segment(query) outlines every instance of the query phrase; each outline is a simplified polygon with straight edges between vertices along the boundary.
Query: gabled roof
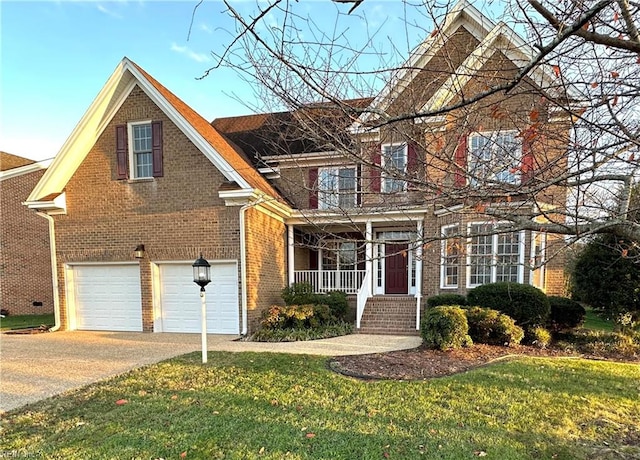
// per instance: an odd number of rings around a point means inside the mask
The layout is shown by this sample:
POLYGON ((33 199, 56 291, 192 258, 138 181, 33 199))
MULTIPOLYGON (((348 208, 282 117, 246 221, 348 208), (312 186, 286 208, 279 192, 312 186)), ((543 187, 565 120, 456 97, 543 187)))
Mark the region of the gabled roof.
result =
POLYGON ((51 160, 44 160, 38 162, 4 152, 0 152, 0 181, 2 181, 27 174, 42 170, 47 168, 51 162, 51 160))
POLYGON ((139 86, 145 93, 218 169, 228 181, 237 183, 241 189, 255 189, 279 200, 280 195, 252 166, 243 153, 229 142, 212 126, 202 117, 135 63, 125 57, 116 68, 96 98, 87 110, 61 149, 48 170, 32 192, 27 201, 35 202, 62 191, 119 108, 135 86, 139 86))
POLYGON ((0 171, 3 171, 35 163, 35 161, 15 155, 6 152, 0 151, 0 171))
POLYGON ((306 105, 295 111, 289 112, 276 112, 214 119, 211 124, 231 141, 240 147, 251 159, 255 165, 262 166, 261 159, 265 157, 326 151, 332 143, 332 139, 328 136, 323 138, 322 133, 327 132, 334 136, 346 134, 346 130, 357 116, 357 111, 366 108, 374 98, 360 98, 341 101, 340 104, 326 103, 316 103, 306 105), (319 125, 321 129, 309 129, 309 125, 315 128, 319 125))
MULTIPOLYGON (((527 62, 534 54, 533 49, 512 29, 502 22, 497 24, 483 14, 466 0, 459 0, 447 14, 442 24, 424 41, 413 50, 410 56, 371 104, 370 108, 379 111, 386 111, 395 99, 409 86, 412 81, 429 63, 445 45, 450 37, 462 28, 478 40, 479 44, 474 50, 436 91, 422 108, 416 108, 421 112, 440 108, 447 104, 481 68, 484 63, 497 51, 501 51, 506 57, 519 66, 527 62)), ((538 85, 549 84, 553 78, 551 73, 539 65, 528 75, 538 85)), ((357 131, 368 124, 377 117, 372 113, 368 112, 359 117, 358 121, 351 126, 352 130, 357 131)))

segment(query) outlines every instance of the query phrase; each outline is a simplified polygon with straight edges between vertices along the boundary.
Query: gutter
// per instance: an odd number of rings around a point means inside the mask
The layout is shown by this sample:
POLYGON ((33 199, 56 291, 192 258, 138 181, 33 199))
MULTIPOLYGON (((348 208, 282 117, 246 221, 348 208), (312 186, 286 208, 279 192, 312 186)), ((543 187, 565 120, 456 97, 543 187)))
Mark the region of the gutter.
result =
POLYGON ((53 328, 49 329, 49 332, 54 332, 59 330, 61 326, 59 297, 58 280, 57 264, 54 220, 52 216, 44 212, 36 211, 36 214, 48 220, 49 224, 50 252, 53 291, 54 311, 54 315, 55 323, 53 328))

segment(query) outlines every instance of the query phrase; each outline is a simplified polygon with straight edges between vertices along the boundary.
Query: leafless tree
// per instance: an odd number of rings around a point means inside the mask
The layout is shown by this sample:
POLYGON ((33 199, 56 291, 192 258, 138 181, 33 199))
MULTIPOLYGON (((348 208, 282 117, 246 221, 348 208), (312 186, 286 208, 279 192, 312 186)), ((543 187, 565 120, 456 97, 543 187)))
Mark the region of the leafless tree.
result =
MULTIPOLYGON (((279 141, 268 136, 273 154, 287 156, 293 140, 313 145, 316 151, 332 152, 362 167, 360 190, 371 206, 387 209, 400 203, 392 192, 379 199, 366 181, 379 180, 379 175, 405 183, 410 204, 422 204, 436 210, 455 209, 456 213, 480 214, 511 223, 499 231, 532 230, 569 236, 568 241, 599 234, 610 234, 640 244, 640 223, 634 217, 639 211, 631 197, 640 162, 640 3, 627 0, 601 0, 597 2, 536 0, 496 2, 491 8, 496 28, 504 21, 506 36, 514 31, 525 40, 485 42, 499 52, 479 70, 470 68, 469 49, 449 55, 426 74, 418 56, 426 44, 420 44, 406 60, 412 37, 420 36, 428 41, 447 40, 445 22, 454 5, 448 2, 403 0, 402 29, 387 43, 368 22, 368 6, 373 0, 326 2, 327 12, 335 11, 335 19, 330 28, 306 15, 304 2, 277 0, 258 2, 253 16, 241 14, 236 3, 224 0, 226 11, 237 23, 231 39, 213 50, 218 65, 235 69, 240 77, 253 82, 263 104, 257 111, 288 112, 289 120, 278 119, 279 141), (481 162, 460 164, 455 160, 460 138, 470 132, 495 131, 516 129, 517 133, 511 141, 536 152, 528 164, 505 153, 500 166, 481 162), (417 146, 417 164, 400 170, 376 161, 367 148, 386 139, 392 143, 399 139, 417 146), (383 102, 380 93, 392 88, 405 88, 397 103, 383 102), (402 86, 408 77, 423 78, 420 84, 402 86), (366 26, 357 32, 348 27, 356 19, 366 26), (516 59, 503 59, 510 46, 516 59), (434 95, 434 88, 444 86, 448 91, 434 95), (502 173, 517 180, 503 180, 502 173)), ((423 236, 427 241, 441 238, 440 233, 423 236)), ((291 180, 291 188, 301 187, 301 180, 291 180)), ((344 209, 345 216, 356 214, 358 209, 344 209)), ((254 158, 260 165, 268 166, 264 158, 254 158)))

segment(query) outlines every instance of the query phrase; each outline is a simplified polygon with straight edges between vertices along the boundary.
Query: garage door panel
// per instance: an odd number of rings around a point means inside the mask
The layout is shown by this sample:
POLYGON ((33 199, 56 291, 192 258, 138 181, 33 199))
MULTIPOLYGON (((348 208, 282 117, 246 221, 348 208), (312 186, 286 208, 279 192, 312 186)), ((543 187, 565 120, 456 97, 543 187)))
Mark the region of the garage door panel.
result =
MULTIPOLYGON (((201 303, 198 286, 193 283, 193 272, 191 264, 161 264, 160 268, 161 314, 162 328, 163 332, 190 332, 195 333, 201 331, 201 303)), ((235 263, 211 263, 211 283, 206 287, 207 315, 207 329, 209 333, 235 334, 239 332, 238 288, 237 267, 235 263)))
POLYGON ((76 328, 82 330, 135 331, 142 331, 142 320, 139 265, 102 265, 81 265, 73 267, 73 277, 75 301, 76 328))

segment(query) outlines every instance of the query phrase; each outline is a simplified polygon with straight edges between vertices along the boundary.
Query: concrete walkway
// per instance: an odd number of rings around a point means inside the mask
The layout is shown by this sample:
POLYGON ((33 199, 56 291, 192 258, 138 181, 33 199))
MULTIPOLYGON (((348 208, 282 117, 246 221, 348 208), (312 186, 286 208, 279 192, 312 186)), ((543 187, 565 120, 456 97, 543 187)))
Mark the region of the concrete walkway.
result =
MULTIPOLYGON (((146 365, 152 364, 179 355, 200 350, 200 334, 89 332, 72 331, 26 335, 1 334, 0 339, 0 413, 146 365)), ((420 337, 378 336, 360 334, 307 342, 275 343, 236 342, 237 336, 208 335, 208 350, 239 352, 245 351, 309 354, 330 356, 377 353, 413 348, 421 343, 420 337)))

